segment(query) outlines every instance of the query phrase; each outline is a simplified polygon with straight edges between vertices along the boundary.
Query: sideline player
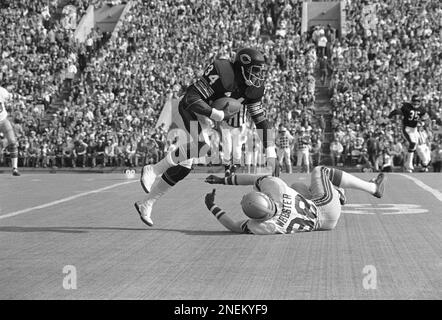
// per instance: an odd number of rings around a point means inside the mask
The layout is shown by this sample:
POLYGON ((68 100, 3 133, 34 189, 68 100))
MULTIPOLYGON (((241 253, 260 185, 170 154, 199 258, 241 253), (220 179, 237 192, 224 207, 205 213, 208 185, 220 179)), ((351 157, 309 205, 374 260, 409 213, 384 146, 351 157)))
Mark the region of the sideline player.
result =
POLYGON ((280 123, 278 132, 276 137, 276 141, 278 148, 279 167, 283 167, 284 161, 285 159, 286 168, 286 172, 292 173, 291 150, 291 146, 294 140, 294 138, 286 128, 280 123))
POLYGON ((310 173, 310 150, 312 146, 311 145, 311 138, 309 134, 304 127, 300 127, 300 132, 298 136, 296 144, 297 154, 297 167, 301 168, 301 172, 305 171, 307 174, 310 173))
POLYGON ((20 176, 18 169, 18 145, 14 131, 14 130, 8 118, 8 115, 6 109, 6 104, 12 100, 12 95, 4 88, 0 86, 0 132, 2 132, 6 138, 8 143, 8 149, 10 153, 11 162, 12 168, 12 176, 20 176))
POLYGON ((385 184, 384 174, 380 173, 377 177, 369 181, 365 181, 341 170, 317 165, 311 172, 311 183, 309 187, 305 186, 304 190, 297 185, 290 187, 280 178, 267 176, 236 175, 226 178, 222 178, 212 175, 206 177, 206 182, 212 184, 243 185, 254 185, 254 191, 250 192, 243 196, 241 203, 242 210, 249 219, 239 221, 235 221, 228 216, 225 211, 215 204, 215 189, 205 197, 205 203, 207 207, 222 225, 232 232, 264 235, 271 234, 289 234, 293 233, 320 230, 334 230, 340 216, 342 203, 340 193, 335 187, 342 188, 357 189, 369 193, 378 198, 383 196, 385 184))
POLYGON ((404 163, 404 170, 407 172, 413 172, 414 169, 413 164, 414 153, 416 150, 419 138, 419 134, 417 130, 417 126, 420 120, 425 120, 429 117, 425 109, 421 104, 421 101, 418 95, 412 95, 411 103, 407 102, 403 102, 401 108, 392 110, 388 116, 388 118, 392 118, 396 115, 401 115, 402 117, 403 129, 402 127, 403 134, 405 138, 408 143, 408 151, 405 156, 404 163))
MULTIPOLYGON (((276 167, 276 153, 273 134, 266 116, 266 112, 261 101, 264 94, 264 86, 266 65, 264 55, 260 52, 252 48, 245 48, 238 51, 233 62, 223 59, 216 60, 207 67, 203 75, 194 83, 188 87, 178 106, 178 111, 183 122, 182 126, 189 135, 192 131, 190 127, 196 124, 199 137, 208 118, 217 122, 233 117, 225 110, 218 110, 211 107, 210 102, 222 97, 228 96, 242 102, 246 107, 248 113, 258 129, 262 129, 263 143, 267 157, 267 162, 274 172, 276 167)), ((149 226, 153 225, 151 214, 154 203, 177 183, 182 180, 190 173, 195 151, 199 154, 201 149, 206 148, 206 141, 193 141, 181 146, 174 152, 167 154, 165 158, 156 164, 143 167, 140 180, 143 190, 149 195, 142 201, 137 201, 134 205, 139 214, 142 221, 149 226)))

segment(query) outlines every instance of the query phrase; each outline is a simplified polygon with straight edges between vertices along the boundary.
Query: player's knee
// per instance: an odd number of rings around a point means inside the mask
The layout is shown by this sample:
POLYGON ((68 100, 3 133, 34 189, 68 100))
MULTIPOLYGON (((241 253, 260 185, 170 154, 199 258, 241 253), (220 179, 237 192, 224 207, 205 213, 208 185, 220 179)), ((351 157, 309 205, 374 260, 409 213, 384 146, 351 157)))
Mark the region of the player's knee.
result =
POLYGON ((304 197, 307 199, 311 199, 312 198, 312 194, 309 186, 302 182, 294 182, 290 187, 299 193, 304 197))
POLYGON ((190 173, 191 169, 181 165, 177 165, 166 170, 166 172, 162 175, 162 179, 170 185, 173 186, 177 183, 182 180, 190 173))

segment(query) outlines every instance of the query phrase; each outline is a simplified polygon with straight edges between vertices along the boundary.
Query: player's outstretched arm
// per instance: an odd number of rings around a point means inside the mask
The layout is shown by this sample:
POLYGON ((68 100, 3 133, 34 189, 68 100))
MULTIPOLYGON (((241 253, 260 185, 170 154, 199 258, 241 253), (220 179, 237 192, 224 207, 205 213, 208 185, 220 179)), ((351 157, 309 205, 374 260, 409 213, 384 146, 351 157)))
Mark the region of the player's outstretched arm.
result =
POLYGON ((235 221, 228 217, 225 211, 220 208, 214 203, 215 199, 215 195, 216 189, 213 189, 213 191, 205 195, 205 202, 206 206, 209 210, 217 219, 224 227, 233 232, 238 233, 245 233, 242 227, 246 221, 235 221))
POLYGON ((254 185, 256 181, 260 176, 245 174, 237 174, 227 177, 220 177, 213 175, 209 175, 205 180, 206 183, 213 184, 236 185, 254 185))

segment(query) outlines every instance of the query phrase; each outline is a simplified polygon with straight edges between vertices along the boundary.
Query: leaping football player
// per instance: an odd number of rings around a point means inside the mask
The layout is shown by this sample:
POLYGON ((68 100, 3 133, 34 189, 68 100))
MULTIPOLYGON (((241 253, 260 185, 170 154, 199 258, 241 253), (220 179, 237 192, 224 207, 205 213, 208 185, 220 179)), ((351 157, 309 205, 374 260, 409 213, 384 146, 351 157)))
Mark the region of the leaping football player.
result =
POLYGON ((233 232, 263 235, 274 234, 287 234, 320 230, 331 230, 335 228, 341 213, 341 207, 345 200, 345 189, 357 189, 368 193, 378 198, 383 196, 385 185, 385 178, 383 173, 369 181, 365 181, 341 170, 317 165, 312 171, 310 185, 297 184, 290 187, 280 178, 267 176, 258 177, 251 175, 235 175, 225 178, 210 175, 206 178, 206 182, 212 184, 239 185, 254 185, 254 191, 245 194, 241 201, 242 211, 249 219, 234 221, 225 211, 215 204, 215 189, 205 196, 205 204, 210 211, 224 227, 233 232))
POLYGON ((422 120, 428 119, 429 117, 425 109, 421 104, 421 101, 418 95, 412 95, 411 103, 409 102, 403 102, 401 108, 396 109, 392 110, 388 116, 388 118, 392 118, 396 115, 402 115, 402 131, 405 138, 408 144, 408 151, 405 156, 404 163, 404 170, 407 172, 413 172, 414 168, 413 164, 414 154, 416 150, 418 144, 419 138, 419 134, 417 128, 418 123, 422 120))
MULTIPOLYGON (((240 110, 232 114, 227 109, 221 110, 211 107, 210 102, 223 97, 228 97, 239 100, 245 107, 248 113, 262 134, 261 140, 266 151, 267 163, 275 173, 276 163, 276 152, 274 142, 274 135, 266 116, 266 112, 261 102, 264 92, 264 86, 266 67, 265 58, 262 53, 252 48, 245 48, 238 51, 233 62, 225 59, 214 60, 205 70, 204 74, 194 83, 188 87, 178 106, 179 114, 183 123, 182 125, 187 134, 191 133, 190 127, 192 122, 198 124, 198 133, 200 137, 208 118, 216 122, 222 121, 230 118, 240 110)), ((206 146, 207 142, 200 138, 199 141, 192 141, 167 154, 164 159, 153 165, 148 165, 143 167, 140 180, 142 188, 149 195, 142 201, 138 201, 134 204, 142 221, 149 226, 153 225, 151 214, 154 203, 177 183, 182 180, 190 173, 194 157, 192 157, 191 150, 198 150, 198 152, 206 146)))
POLYGON ((12 176, 20 176, 18 169, 18 145, 14 131, 14 130, 8 118, 8 114, 6 109, 6 105, 11 102, 12 98, 12 94, 10 93, 4 88, 0 86, 0 132, 2 132, 6 138, 8 143, 8 149, 10 154, 12 170, 12 176))

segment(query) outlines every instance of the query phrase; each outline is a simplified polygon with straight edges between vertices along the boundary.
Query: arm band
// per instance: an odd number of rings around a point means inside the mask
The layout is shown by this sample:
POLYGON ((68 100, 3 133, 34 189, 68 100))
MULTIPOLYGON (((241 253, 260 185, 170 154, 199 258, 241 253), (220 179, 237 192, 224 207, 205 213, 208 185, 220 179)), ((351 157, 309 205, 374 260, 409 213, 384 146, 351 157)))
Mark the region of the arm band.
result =
POLYGON ((231 175, 231 176, 224 178, 224 184, 227 185, 238 185, 237 180, 237 176, 235 175, 231 175))
POLYGON ((222 121, 224 118, 224 112, 222 110, 218 110, 214 108, 212 108, 210 118, 215 121, 222 121))

